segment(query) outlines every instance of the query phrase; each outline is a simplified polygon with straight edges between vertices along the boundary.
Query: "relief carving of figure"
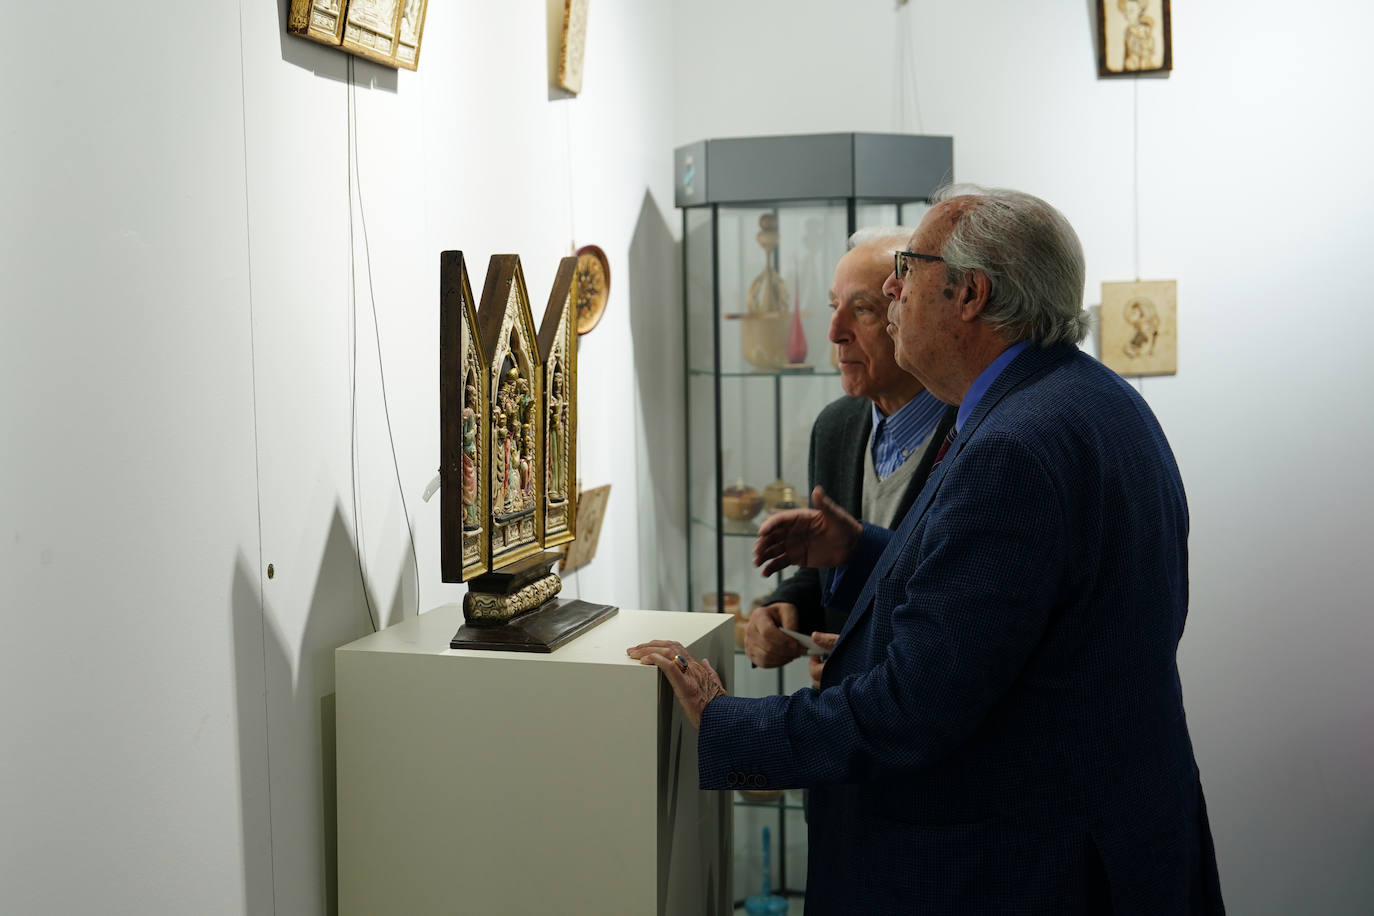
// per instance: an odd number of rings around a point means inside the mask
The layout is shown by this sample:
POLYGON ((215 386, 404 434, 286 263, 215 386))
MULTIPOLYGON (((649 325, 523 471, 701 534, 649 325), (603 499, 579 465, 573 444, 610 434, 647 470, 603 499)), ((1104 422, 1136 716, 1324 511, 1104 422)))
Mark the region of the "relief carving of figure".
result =
POLYGON ((532 472, 535 454, 535 438, 532 420, 533 399, 530 393, 528 380, 520 377, 515 383, 515 398, 517 422, 513 430, 517 437, 518 453, 520 510, 533 506, 534 488, 534 476, 532 472))
POLYGON ((493 482, 492 503, 494 511, 507 512, 508 495, 506 467, 509 453, 509 444, 507 440, 506 415, 503 409, 499 407, 493 411, 493 427, 492 458, 493 482))
POLYGON ((498 492, 493 498, 493 505, 504 513, 516 513, 529 506, 525 468, 533 453, 531 442, 526 433, 522 415, 528 415, 531 399, 528 393, 528 381, 520 377, 519 367, 513 366, 506 371, 497 394, 497 408, 493 428, 499 442, 493 449, 496 459, 496 485, 498 492))
POLYGON ((408 43, 413 44, 416 40, 419 12, 419 0, 405 0, 402 16, 402 39, 408 43))
POLYGON ((564 397, 562 365, 555 361, 550 382, 548 410, 548 444, 549 454, 547 458, 548 473, 547 492, 550 501, 558 501, 565 497, 566 461, 567 405, 564 397))
POLYGON ((462 415, 462 477, 463 527, 467 530, 474 530, 482 527, 479 516, 477 464, 478 460, 477 435, 478 428, 476 407, 478 393, 475 383, 470 380, 465 388, 464 405, 462 415))
POLYGON ((1148 0, 1117 0, 1118 8, 1127 21, 1124 33, 1124 49, 1123 70, 1139 70, 1151 68, 1155 50, 1155 42, 1153 34, 1154 19, 1144 13, 1148 0))
POLYGON ((1124 354, 1131 358, 1152 355, 1159 335, 1159 318, 1154 305, 1148 298, 1136 297, 1127 302, 1124 308, 1125 320, 1134 329, 1131 338, 1123 347, 1124 354))
POLYGON ((351 22, 389 36, 396 10, 396 0, 354 0, 349 9, 349 18, 351 22))

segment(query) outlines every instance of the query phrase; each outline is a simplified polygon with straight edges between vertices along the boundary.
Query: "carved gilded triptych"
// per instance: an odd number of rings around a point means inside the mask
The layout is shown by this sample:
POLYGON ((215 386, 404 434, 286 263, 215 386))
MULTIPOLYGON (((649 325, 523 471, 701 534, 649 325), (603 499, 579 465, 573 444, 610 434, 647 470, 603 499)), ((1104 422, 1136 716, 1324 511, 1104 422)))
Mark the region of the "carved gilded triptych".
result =
POLYGON ((480 300, 474 302, 463 253, 452 251, 441 254, 440 356, 442 571, 444 581, 466 581, 573 539, 576 531, 576 325, 569 301, 576 261, 567 257, 560 263, 540 330, 536 333, 526 284, 518 255, 493 255, 480 300))

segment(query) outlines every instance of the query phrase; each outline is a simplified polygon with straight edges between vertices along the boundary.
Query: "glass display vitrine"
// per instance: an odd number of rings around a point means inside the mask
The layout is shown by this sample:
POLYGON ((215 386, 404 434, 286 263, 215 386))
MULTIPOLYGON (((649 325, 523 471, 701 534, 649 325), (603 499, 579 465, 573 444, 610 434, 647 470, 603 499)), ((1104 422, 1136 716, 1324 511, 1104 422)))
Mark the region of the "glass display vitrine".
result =
MULTIPOLYGON (((902 135, 829 134, 702 141, 676 150, 676 203, 682 210, 686 408, 689 608, 706 611, 738 611, 742 621, 776 585, 752 568, 751 550, 757 527, 773 505, 805 504, 809 497, 807 466, 811 426, 820 409, 843 394, 829 334, 829 291, 833 270, 854 230, 874 226, 916 226, 934 189, 952 178, 952 138, 902 135)), ((773 831, 772 888, 793 898, 804 894, 806 842, 801 792, 736 793, 734 885, 736 901, 759 891, 763 825, 773 831)), ((810 684, 805 658, 777 670, 753 669, 740 650, 735 654, 734 689, 741 696, 798 690, 810 684)))

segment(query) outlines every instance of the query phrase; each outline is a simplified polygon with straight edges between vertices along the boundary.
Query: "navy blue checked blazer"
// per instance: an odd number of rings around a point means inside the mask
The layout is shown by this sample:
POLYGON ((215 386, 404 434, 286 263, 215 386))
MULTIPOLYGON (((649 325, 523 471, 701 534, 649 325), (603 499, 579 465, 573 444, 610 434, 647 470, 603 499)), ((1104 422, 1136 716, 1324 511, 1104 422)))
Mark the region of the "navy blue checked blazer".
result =
POLYGON ((867 527, 832 600, 853 607, 818 690, 762 699, 718 698, 703 713, 698 748, 701 787, 811 787, 807 914, 1007 913, 1206 913, 1223 911, 1211 835, 1184 712, 1176 654, 1188 607, 1187 506, 1174 456, 1151 410, 1126 382, 1072 346, 1023 351, 992 384, 896 532, 867 527))

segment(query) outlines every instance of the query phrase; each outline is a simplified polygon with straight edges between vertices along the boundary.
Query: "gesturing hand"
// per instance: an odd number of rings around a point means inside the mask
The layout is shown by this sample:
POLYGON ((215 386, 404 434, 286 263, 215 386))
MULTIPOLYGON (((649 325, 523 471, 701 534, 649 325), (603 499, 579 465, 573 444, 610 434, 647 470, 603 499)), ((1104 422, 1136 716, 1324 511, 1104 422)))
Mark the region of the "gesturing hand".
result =
POLYGON ((799 613, 797 607, 790 603, 778 602, 755 608, 752 612, 746 629, 745 648, 747 657, 757 666, 767 668, 778 667, 800 656, 804 650, 800 644, 782 632, 779 627, 798 629, 799 613))
POLYGON ((780 511, 761 523, 754 547, 753 564, 762 567, 762 575, 771 575, 790 565, 810 567, 834 567, 847 562, 862 531, 862 524, 826 495, 819 485, 812 491, 812 508, 780 511))
POLYGON ((702 712, 708 703, 717 697, 727 695, 722 683, 708 660, 695 661, 679 641, 655 640, 628 648, 626 654, 644 664, 654 664, 664 673, 673 689, 680 705, 694 728, 699 729, 702 712))

